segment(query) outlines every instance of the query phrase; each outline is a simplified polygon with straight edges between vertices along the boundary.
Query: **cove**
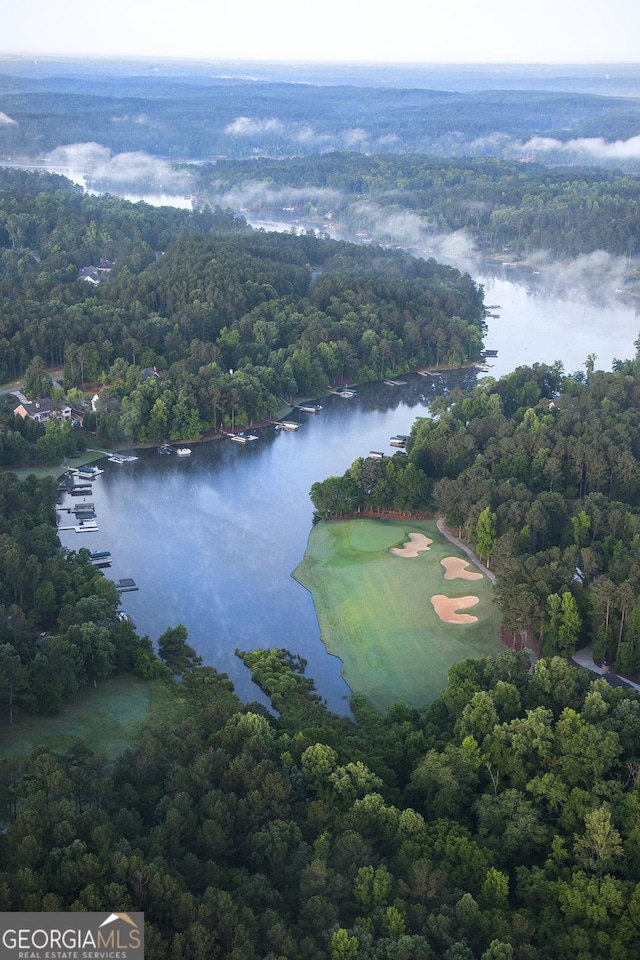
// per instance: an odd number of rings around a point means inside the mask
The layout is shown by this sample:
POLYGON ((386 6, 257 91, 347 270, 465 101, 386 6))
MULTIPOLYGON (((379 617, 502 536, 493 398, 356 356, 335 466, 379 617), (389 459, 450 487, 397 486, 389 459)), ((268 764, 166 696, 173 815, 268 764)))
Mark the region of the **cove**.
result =
POLYGON ((475 370, 448 372, 437 378, 408 375, 402 387, 375 383, 359 385, 356 396, 346 399, 333 395, 319 399, 324 408, 316 415, 296 411, 287 418, 300 421, 296 432, 276 431, 273 426, 254 431, 260 439, 241 446, 226 438, 191 445, 192 455, 184 459, 160 456, 155 449, 136 451, 139 459, 128 463, 99 462, 104 471, 93 483, 86 499, 94 503, 99 532, 60 531, 61 542, 69 549, 110 550, 113 565, 104 572, 115 581, 131 577, 139 590, 122 594, 122 608, 132 617, 139 633, 155 641, 166 628, 181 622, 187 627, 190 642, 206 663, 229 675, 241 700, 267 702, 234 651, 284 647, 308 660, 307 672, 332 710, 348 713, 350 690, 341 675, 341 661, 328 654, 322 642, 311 596, 291 575, 303 558, 312 522, 311 485, 331 474, 342 474, 355 459, 377 449, 391 456, 390 436, 409 432, 415 417, 428 415, 430 402, 439 393, 459 386, 469 390, 476 382, 475 370))

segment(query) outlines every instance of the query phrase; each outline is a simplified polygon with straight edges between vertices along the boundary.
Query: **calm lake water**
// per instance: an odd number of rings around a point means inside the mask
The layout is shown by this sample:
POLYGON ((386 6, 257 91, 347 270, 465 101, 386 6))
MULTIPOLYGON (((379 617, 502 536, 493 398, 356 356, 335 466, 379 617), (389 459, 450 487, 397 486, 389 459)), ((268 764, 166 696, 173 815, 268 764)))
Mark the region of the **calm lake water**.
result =
MULTIPOLYGON (((156 640, 166 628, 182 621, 188 629, 189 640, 205 662, 230 675, 241 699, 265 701, 234 651, 284 646, 308 660, 308 672, 332 709, 346 713, 349 690, 340 673, 340 661, 328 655, 322 642, 310 594, 290 576, 303 557, 312 522, 311 485, 331 474, 342 474, 355 459, 377 449, 393 455, 388 438, 398 433, 408 433, 415 418, 427 414, 435 393, 455 385, 473 386, 475 374, 456 372, 437 379, 410 375, 405 386, 363 385, 352 400, 331 396, 322 399, 323 410, 315 415, 298 411, 290 416, 301 424, 296 432, 277 431, 272 426, 255 431, 259 439, 241 446, 226 438, 193 445, 191 458, 164 457, 153 450, 140 451, 138 461, 120 464, 100 460, 105 472, 94 481, 89 499, 96 506, 98 533, 59 532, 64 547, 112 551, 112 567, 104 572, 112 579, 133 578, 140 590, 122 594, 122 608, 132 616, 139 632, 156 640)), ((61 513, 61 525, 70 524, 67 513, 61 513)), ((79 500, 68 497, 63 506, 79 500)))
MULTIPOLYGON (((290 576, 303 557, 312 519, 311 484, 332 474, 341 474, 356 458, 376 449, 391 453, 389 436, 410 431, 414 418, 426 415, 436 391, 475 385, 476 374, 458 372, 435 379, 409 375, 406 386, 363 385, 354 399, 319 398, 325 407, 319 415, 296 414, 301 426, 294 434, 260 429, 258 441, 242 446, 225 439, 193 446, 191 458, 160 457, 155 450, 141 452, 137 461, 120 465, 102 461, 105 471, 94 483, 90 499, 96 506, 100 532, 85 534, 61 530, 62 544, 72 549, 110 550, 114 561, 106 574, 115 580, 132 577, 140 590, 122 595, 122 606, 134 619, 139 632, 156 640, 167 627, 182 622, 188 628, 189 640, 207 664, 229 674, 241 699, 266 701, 233 651, 285 646, 308 661, 307 671, 332 710, 348 712, 349 689, 340 674, 340 661, 328 655, 321 641, 311 596, 290 576)), ((485 302, 497 316, 488 318, 487 347, 499 350, 489 374, 498 377, 523 364, 561 361, 567 374, 583 368, 588 354, 596 354, 598 367, 610 369, 613 358, 632 358, 639 327, 636 303, 615 296, 614 263, 594 288, 584 276, 545 275, 526 268, 450 259, 485 286, 485 302)))

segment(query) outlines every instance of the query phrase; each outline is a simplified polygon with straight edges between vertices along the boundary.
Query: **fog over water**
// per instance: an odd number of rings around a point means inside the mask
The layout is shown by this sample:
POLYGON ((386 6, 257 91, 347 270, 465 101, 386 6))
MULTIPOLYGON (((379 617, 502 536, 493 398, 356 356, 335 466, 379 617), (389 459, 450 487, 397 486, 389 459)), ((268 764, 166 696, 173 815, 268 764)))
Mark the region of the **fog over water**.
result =
MULTIPOLYGON (((348 713, 349 688, 340 674, 340 661, 328 654, 321 640, 310 594, 290 576, 302 559, 312 523, 311 485, 331 474, 341 474, 356 459, 373 449, 393 453, 388 437, 409 431, 416 416, 428 416, 430 403, 436 393, 458 384, 469 389, 477 380, 473 371, 458 371, 438 379, 407 375, 405 387, 363 384, 354 399, 319 398, 325 407, 318 416, 295 413, 301 425, 296 433, 277 432, 271 427, 258 431, 259 439, 242 447, 226 439, 206 444, 193 444, 190 459, 161 458, 154 449, 140 452, 138 461, 122 464, 101 462, 106 471, 94 482, 90 500, 95 503, 100 532, 88 534, 60 531, 63 544, 72 549, 111 550, 112 567, 104 572, 114 580, 131 576, 140 590, 122 594, 122 608, 131 614, 139 632, 155 641, 166 628, 182 621, 188 629, 189 640, 207 664, 229 674, 241 699, 266 701, 233 651, 282 646, 304 657, 319 691, 333 710, 348 713)), ((499 351, 488 374, 499 377, 522 364, 562 362, 566 373, 581 370, 589 354, 597 354, 596 366, 609 370, 613 360, 633 357, 639 326, 636 303, 615 294, 625 265, 603 254, 564 265, 541 263, 538 268, 483 262, 461 237, 430 238, 429 247, 420 247, 412 233, 405 244, 412 252, 453 263, 483 284, 488 312, 486 346, 499 351)), ((252 220, 257 229, 308 229, 313 225, 283 218, 252 220)), ((128 194, 130 199, 165 204, 167 194, 128 194)), ((185 205, 185 196, 175 195, 176 204, 185 205)), ((69 524, 68 514, 62 513, 62 525, 69 524)))

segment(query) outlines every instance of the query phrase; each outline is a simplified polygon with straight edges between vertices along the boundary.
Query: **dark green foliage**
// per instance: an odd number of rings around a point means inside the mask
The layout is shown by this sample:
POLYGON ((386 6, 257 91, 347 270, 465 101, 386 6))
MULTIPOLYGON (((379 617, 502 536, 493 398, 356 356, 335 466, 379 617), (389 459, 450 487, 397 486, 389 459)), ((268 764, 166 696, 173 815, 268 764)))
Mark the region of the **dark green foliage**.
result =
MULTIPOLYGON (((155 655, 148 638, 138 638, 130 622, 121 622, 116 616, 119 598, 115 585, 90 563, 88 550, 71 553, 61 548, 56 529, 57 484, 52 478, 19 480, 13 473, 0 471, 0 723, 13 723, 16 707, 40 714, 58 714, 81 688, 117 672, 129 672, 148 679, 166 675, 166 669, 155 655)), ((171 664, 189 662, 190 648, 184 642, 173 655, 171 664)))
MULTIPOLYGON (((331 382, 372 380, 430 363, 461 364, 480 356, 485 321, 481 289, 466 273, 397 251, 338 242, 310 234, 303 236, 249 230, 244 220, 219 209, 190 212, 80 195, 70 187, 53 191, 44 177, 15 177, 13 171, 0 170, 0 224, 5 221, 12 238, 10 248, 0 249, 0 343, 7 378, 23 377, 33 397, 48 392, 48 366, 64 366, 64 386, 96 391, 95 411, 87 412, 86 426, 112 441, 197 439, 206 431, 272 417, 286 398, 321 395, 331 382), (79 267, 110 261, 98 287, 77 279, 79 267)), ((62 455, 62 435, 37 437, 34 453, 10 433, 0 435, 0 463, 62 455)))
POLYGON ((356 721, 335 717, 318 701, 300 659, 284 650, 243 654, 257 681, 278 700, 278 715, 239 703, 228 680, 210 668, 192 668, 180 683, 171 683, 165 719, 142 731, 138 744, 109 769, 102 758, 79 740, 60 756, 40 748, 27 760, 7 759, 0 766, 0 807, 6 828, 0 862, 0 883, 5 909, 144 910, 146 947, 149 956, 336 958, 426 958, 566 960, 575 956, 597 960, 604 954, 630 960, 638 954, 637 738, 624 735, 638 709, 638 699, 558 660, 540 661, 529 675, 527 658, 508 650, 495 660, 465 661, 452 670, 450 685, 440 700, 424 711, 409 711, 398 703, 384 718, 355 701, 356 721), (562 686, 571 706, 556 708, 562 686))
POLYGON ((636 414, 640 389, 640 368, 637 356, 610 373, 591 369, 589 378, 565 377, 561 364, 521 367, 496 382, 490 378, 467 394, 457 390, 432 402, 434 417, 416 419, 406 446, 408 456, 355 461, 342 477, 330 477, 314 484, 310 493, 319 519, 349 516, 359 511, 433 513, 445 517, 450 529, 475 545, 476 552, 497 574, 496 598, 506 628, 519 646, 533 640, 545 655, 571 655, 578 648, 593 642, 596 659, 606 660, 622 673, 640 675, 640 646, 638 642, 640 583, 640 420, 636 414))

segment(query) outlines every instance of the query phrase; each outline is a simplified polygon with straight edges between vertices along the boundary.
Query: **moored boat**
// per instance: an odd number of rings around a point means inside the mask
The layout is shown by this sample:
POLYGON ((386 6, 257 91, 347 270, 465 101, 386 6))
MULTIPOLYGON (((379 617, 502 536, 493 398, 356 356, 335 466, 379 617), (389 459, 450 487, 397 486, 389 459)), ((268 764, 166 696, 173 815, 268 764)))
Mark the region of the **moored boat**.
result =
POLYGON ((177 457, 187 457, 191 455, 191 449, 187 447, 183 447, 181 448, 177 448, 175 452, 177 457))

